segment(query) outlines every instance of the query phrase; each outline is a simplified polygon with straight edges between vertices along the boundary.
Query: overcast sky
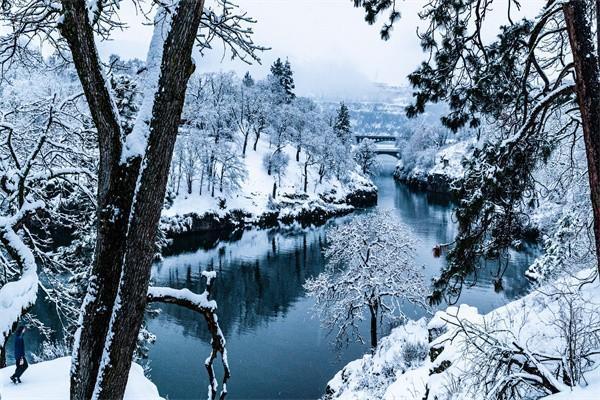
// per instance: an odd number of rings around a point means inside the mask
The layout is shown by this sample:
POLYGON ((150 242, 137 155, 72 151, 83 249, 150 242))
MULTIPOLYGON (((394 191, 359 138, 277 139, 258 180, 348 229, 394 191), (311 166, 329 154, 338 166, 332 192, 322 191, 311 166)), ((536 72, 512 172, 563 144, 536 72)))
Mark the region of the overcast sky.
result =
MULTIPOLYGON (((399 0, 402 18, 396 23, 390 41, 382 41, 379 36, 380 22, 370 27, 364 20, 364 11, 353 7, 351 0, 239 0, 239 5, 257 20, 254 38, 256 43, 273 48, 261 55, 262 65, 248 66, 243 63, 231 61, 228 56, 222 60, 222 47, 217 45, 213 51, 201 58, 197 57, 197 67, 202 71, 225 71, 234 70, 241 74, 248 70, 256 77, 263 77, 268 71, 268 67, 277 57, 288 58, 295 72, 297 92, 303 95, 321 95, 341 97, 348 97, 366 90, 372 82, 385 83, 393 85, 407 85, 406 77, 424 58, 416 34, 417 26, 423 26, 416 13, 423 5, 425 0, 399 0)), ((143 25, 124 1, 123 19, 131 25, 127 31, 113 35, 114 40, 100 44, 100 50, 103 58, 114 52, 126 58, 135 57, 145 59, 152 28, 143 25)), ((526 0, 531 4, 541 0, 526 0)))

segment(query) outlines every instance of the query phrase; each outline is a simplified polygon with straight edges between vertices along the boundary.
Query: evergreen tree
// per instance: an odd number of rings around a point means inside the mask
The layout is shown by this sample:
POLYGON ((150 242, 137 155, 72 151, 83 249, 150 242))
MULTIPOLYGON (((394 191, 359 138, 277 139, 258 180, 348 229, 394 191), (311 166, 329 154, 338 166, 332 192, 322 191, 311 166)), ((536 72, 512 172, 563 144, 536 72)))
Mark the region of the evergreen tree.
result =
MULTIPOLYGON (((493 125, 493 134, 465 165, 466 171, 460 190, 461 203, 456 212, 459 228, 458 236, 448 256, 448 265, 434 283, 433 303, 440 303, 444 296, 451 301, 456 300, 463 283, 475 273, 481 257, 505 261, 498 271, 503 271, 509 256, 508 250, 528 231, 530 208, 538 199, 540 191, 532 174, 561 142, 583 138, 587 157, 587 165, 593 215, 596 256, 600 260, 600 66, 598 60, 598 37, 591 17, 600 13, 600 4, 591 0, 548 1, 540 3, 540 12, 532 19, 516 19, 511 8, 512 1, 507 2, 506 19, 495 41, 483 44, 481 37, 487 14, 494 2, 440 0, 426 4, 420 15, 430 26, 420 36, 422 48, 431 55, 408 79, 416 90, 414 103, 407 108, 408 117, 423 113, 427 103, 447 102, 451 111, 442 118, 442 123, 455 132, 466 125, 476 129, 484 119, 493 125)), ((394 3, 384 0, 355 2, 356 6, 364 6, 367 21, 372 24, 378 14, 389 11, 390 18, 380 33, 384 39, 388 37, 391 25, 398 16, 394 3)))
POLYGON ((293 73, 290 62, 287 59, 284 64, 279 57, 271 67, 271 73, 275 79, 279 89, 283 92, 284 101, 289 104, 295 97, 295 93, 294 92, 295 86, 293 78, 293 73))
POLYGON ((242 82, 245 87, 250 87, 254 86, 254 82, 255 83, 253 78, 250 74, 249 72, 246 72, 243 78, 242 82))
POLYGON ((295 96, 294 92, 295 86, 293 78, 293 72, 289 60, 286 60, 284 65, 283 74, 281 78, 281 83, 287 96, 289 101, 294 100, 295 96))
POLYGON ((284 67, 283 63, 280 58, 277 58, 277 59, 272 65, 270 68, 271 74, 279 79, 283 74, 284 67))
POLYGON ((345 143, 350 142, 351 129, 351 125, 349 111, 347 106, 343 103, 341 103, 336 116, 333 127, 335 132, 340 139, 345 143))

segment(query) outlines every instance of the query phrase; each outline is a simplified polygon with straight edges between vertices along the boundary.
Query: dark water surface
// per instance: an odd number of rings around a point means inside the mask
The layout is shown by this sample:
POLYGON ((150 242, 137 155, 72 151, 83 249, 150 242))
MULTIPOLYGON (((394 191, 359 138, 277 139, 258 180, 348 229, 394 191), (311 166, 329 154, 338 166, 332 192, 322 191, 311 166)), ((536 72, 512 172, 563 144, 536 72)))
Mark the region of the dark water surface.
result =
MULTIPOLYGON (((200 292, 204 289, 199 273, 204 269, 213 268, 219 272, 215 287, 215 297, 218 303, 220 323, 226 337, 232 377, 228 385, 229 399, 313 399, 321 396, 329 379, 348 362, 362 356, 368 349, 367 345, 353 344, 339 352, 331 344, 332 339, 320 326, 318 317, 311 317, 312 301, 306 298, 302 286, 306 279, 319 273, 323 268, 322 247, 325 243, 326 227, 310 229, 246 231, 231 242, 223 241, 211 246, 197 239, 197 248, 167 257, 154 267, 153 278, 155 284, 189 289, 200 292)), ((150 350, 151 379, 157 384, 160 394, 171 399, 206 399, 208 382, 204 361, 210 352, 209 337, 203 318, 194 312, 175 306, 161 305, 158 316, 148 315, 148 327, 158 338, 150 350)), ((433 245, 452 241, 456 229, 452 219, 452 203, 442 196, 417 192, 394 182, 388 167, 376 180, 379 190, 378 208, 393 209, 403 222, 411 227, 419 242, 417 261, 423 268, 428 279, 437 274, 444 260, 432 256, 433 245)), ((493 282, 494 265, 481 272, 477 284, 464 290, 460 302, 476 306, 482 311, 489 311, 526 292, 529 286, 522 272, 535 258, 535 250, 525 251, 512 255, 513 268, 509 268, 502 281, 503 292, 495 293, 493 282)), ((416 319, 423 314, 417 310, 407 310, 416 319)), ((330 223, 344 223, 350 216, 330 223)))

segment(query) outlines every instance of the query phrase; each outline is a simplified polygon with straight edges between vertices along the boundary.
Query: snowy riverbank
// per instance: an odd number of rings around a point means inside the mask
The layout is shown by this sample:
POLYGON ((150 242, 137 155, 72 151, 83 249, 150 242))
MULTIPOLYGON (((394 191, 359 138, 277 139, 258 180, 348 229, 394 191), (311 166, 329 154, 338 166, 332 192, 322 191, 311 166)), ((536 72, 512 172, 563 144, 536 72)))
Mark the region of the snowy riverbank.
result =
POLYGON ((325 399, 368 399, 377 398, 393 400, 426 399, 447 400, 451 399, 476 400, 486 394, 496 399, 502 390, 516 390, 527 398, 572 399, 595 399, 600 397, 600 357, 593 350, 600 324, 597 314, 600 303, 600 282, 581 284, 593 274, 594 270, 585 270, 573 277, 561 279, 530 294, 484 315, 479 314, 476 308, 464 305, 437 312, 431 320, 410 321, 406 326, 395 328, 388 337, 382 339, 375 353, 350 363, 329 382, 325 399))
POLYGON ((243 160, 247 175, 239 189, 232 193, 204 193, 200 195, 197 185, 192 185, 192 193, 181 193, 173 198, 171 203, 162 213, 161 226, 168 236, 207 231, 224 230, 247 226, 269 227, 297 222, 303 225, 320 224, 332 217, 348 214, 357 208, 375 205, 377 201, 377 188, 370 179, 356 171, 350 171, 345 179, 338 179, 334 176, 320 179, 317 166, 309 163, 306 168, 308 179, 306 193, 304 189, 306 154, 303 150, 296 162, 296 149, 289 145, 285 146, 283 152, 290 158, 286 169, 280 176, 268 174, 263 164, 264 157, 272 150, 267 140, 260 140, 256 151, 249 150, 243 160), (276 197, 272 197, 274 184, 276 185, 276 197))
POLYGON ((462 163, 463 158, 472 152, 474 143, 473 139, 461 141, 445 146, 438 150, 432 155, 427 154, 421 159, 418 157, 411 165, 407 165, 401 160, 397 163, 394 174, 394 178, 399 181, 420 189, 438 193, 450 193, 452 183, 462 178, 464 174, 464 169, 462 163))
MULTIPOLYGON (((5 400, 63 400, 69 398, 69 373, 71 365, 70 357, 64 357, 49 361, 30 365, 22 378, 22 383, 17 385, 11 384, 9 378, 14 372, 14 366, 10 366, 0 370, 0 399, 5 400)), ((130 371, 124 398, 126 400, 163 400, 154 384, 144 376, 142 367, 134 363, 130 371)))

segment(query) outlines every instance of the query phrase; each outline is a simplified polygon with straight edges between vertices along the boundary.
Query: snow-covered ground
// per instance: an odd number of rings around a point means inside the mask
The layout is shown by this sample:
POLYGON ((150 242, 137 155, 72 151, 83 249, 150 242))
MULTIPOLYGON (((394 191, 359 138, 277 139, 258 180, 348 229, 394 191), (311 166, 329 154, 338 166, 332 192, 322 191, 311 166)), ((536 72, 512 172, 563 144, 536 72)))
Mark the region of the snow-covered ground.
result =
POLYGON ((464 169, 462 163, 463 158, 471 153, 475 143, 475 139, 470 139, 450 144, 436 151, 431 160, 417 160, 414 166, 408 167, 401 159, 397 164, 395 173, 395 177, 400 180, 415 184, 431 191, 448 192, 452 182, 463 177, 464 173, 464 169))
POLYGON ((374 355, 368 355, 350 363, 330 381, 326 399, 371 399, 378 398, 392 400, 426 399, 449 400, 476 400, 486 398, 497 398, 503 382, 519 383, 523 398, 544 398, 553 400, 600 399, 600 357, 595 351, 598 336, 596 330, 600 328, 600 284, 598 280, 582 285, 595 271, 588 269, 580 272, 575 277, 563 278, 485 315, 479 314, 476 308, 464 305, 437 312, 430 321, 420 320, 394 329, 389 336, 383 339, 374 355), (535 389, 524 382, 536 382, 541 384, 543 380, 561 392, 552 396, 547 390, 535 389), (571 375, 580 374, 574 389, 565 384, 571 375), (519 366, 527 363, 528 368, 519 366))
POLYGON ((308 184, 307 193, 303 191, 304 181, 304 165, 306 158, 306 152, 301 150, 300 161, 296 161, 296 148, 286 144, 283 151, 290 160, 284 174, 280 177, 274 174, 269 176, 263 162, 263 158, 275 150, 269 146, 268 137, 258 141, 257 152, 249 148, 244 160, 247 173, 247 177, 238 190, 232 193, 220 193, 217 189, 213 198, 210 193, 200 194, 196 182, 190 195, 182 188, 179 195, 175 198, 171 206, 163 210, 163 224, 174 224, 184 216, 192 214, 201 215, 212 214, 222 218, 234 211, 241 211, 247 215, 246 222, 250 224, 255 223, 266 213, 277 212, 280 220, 293 219, 299 214, 314 209, 321 208, 332 213, 347 213, 355 207, 348 203, 348 196, 361 191, 376 193, 377 189, 371 180, 357 171, 349 171, 347 180, 340 180, 333 176, 325 178, 319 184, 318 165, 308 165, 308 184), (273 185, 277 183, 277 197, 272 199, 273 185))
MULTIPOLYGON (((64 357, 49 361, 30 365, 22 377, 22 383, 17 385, 11 383, 9 378, 14 372, 14 366, 10 366, 0 370, 0 400, 64 400, 69 398, 70 371, 71 363, 70 357, 64 357)), ((130 371, 124 398, 126 400, 162 400, 155 385, 144 376, 142 367, 134 363, 130 371)))

